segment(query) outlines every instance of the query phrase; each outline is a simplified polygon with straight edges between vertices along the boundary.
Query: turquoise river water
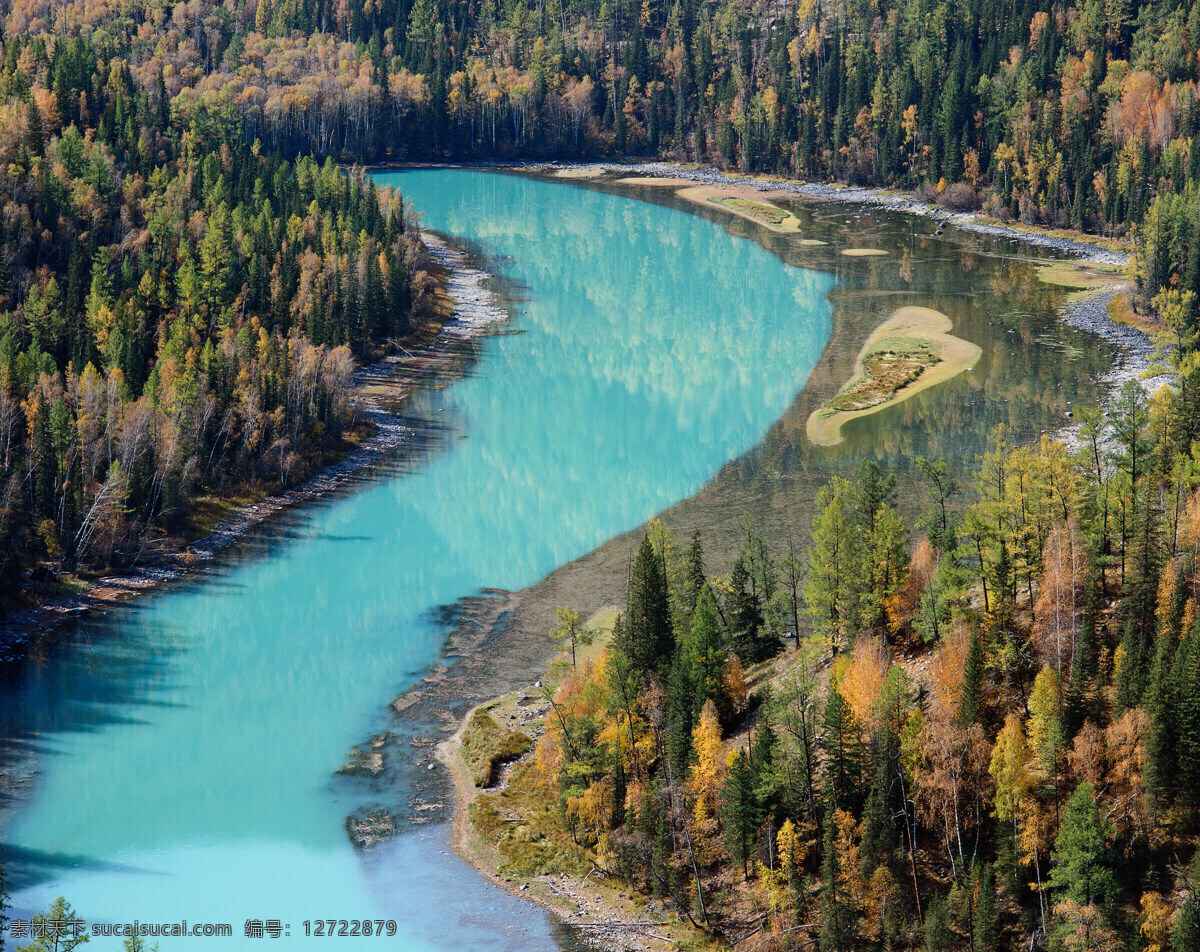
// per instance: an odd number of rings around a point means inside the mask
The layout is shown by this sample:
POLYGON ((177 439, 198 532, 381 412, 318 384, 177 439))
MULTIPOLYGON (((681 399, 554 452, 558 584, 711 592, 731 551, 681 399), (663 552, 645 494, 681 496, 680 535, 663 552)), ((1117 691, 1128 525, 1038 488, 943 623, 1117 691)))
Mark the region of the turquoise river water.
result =
MULTIPOLYGON (((753 447, 790 405, 820 356, 830 332, 829 275, 785 264, 769 251, 700 216, 603 192, 478 171, 430 170, 381 175, 424 213, 424 226, 477 245, 522 292, 510 333, 485 339, 471 375, 443 389, 421 390, 410 412, 444 434, 437 452, 284 519, 284 526, 255 534, 206 576, 82 625, 9 677, 0 700, 0 733, 10 760, 24 756, 36 770, 0 837, 14 882, 14 916, 29 915, 62 893, 88 922, 230 922, 233 938, 165 940, 162 947, 254 948, 277 940, 242 938, 245 919, 277 919, 291 928, 288 947, 329 943, 304 937, 304 919, 396 919, 397 936, 353 941, 393 949, 555 948, 545 917, 488 885, 448 852, 443 831, 424 829, 365 856, 350 848, 343 820, 355 803, 335 774, 348 749, 379 724, 382 706, 438 662, 445 633, 435 610, 486 587, 518 589, 699 489, 727 462, 753 447)), ((90 948, 117 948, 119 939, 102 939, 90 948)))

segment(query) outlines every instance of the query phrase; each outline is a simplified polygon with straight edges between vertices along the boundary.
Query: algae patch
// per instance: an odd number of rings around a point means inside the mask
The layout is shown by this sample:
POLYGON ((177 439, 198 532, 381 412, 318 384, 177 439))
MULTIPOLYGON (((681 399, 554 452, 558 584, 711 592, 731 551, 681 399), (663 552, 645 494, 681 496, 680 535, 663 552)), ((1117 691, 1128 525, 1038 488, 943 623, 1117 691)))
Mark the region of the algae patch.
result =
POLYGON ((810 416, 805 427, 809 440, 816 445, 834 445, 842 441, 841 428, 848 420, 876 412, 946 380, 973 366, 982 353, 974 343, 950 335, 953 323, 947 316, 933 309, 921 307, 904 307, 897 310, 870 335, 857 359, 852 379, 810 416))
POLYGON ((1090 290, 1114 287, 1125 283, 1127 279, 1120 270, 1092 264, 1087 265, 1068 262, 1057 262, 1053 264, 1039 267, 1037 273, 1038 278, 1043 284, 1079 290, 1090 290))

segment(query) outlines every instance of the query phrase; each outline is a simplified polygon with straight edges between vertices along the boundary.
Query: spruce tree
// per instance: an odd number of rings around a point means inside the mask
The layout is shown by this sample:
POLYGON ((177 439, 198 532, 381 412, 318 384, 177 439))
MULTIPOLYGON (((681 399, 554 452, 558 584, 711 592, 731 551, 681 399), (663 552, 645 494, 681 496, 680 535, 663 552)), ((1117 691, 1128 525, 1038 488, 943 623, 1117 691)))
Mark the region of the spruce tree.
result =
POLYGON ((1152 804, 1163 803, 1177 786, 1177 748, 1179 737, 1176 707, 1175 681, 1172 668, 1173 645, 1165 634, 1158 637, 1147 685, 1141 702, 1148 719, 1143 767, 1143 780, 1148 801, 1152 804))
POLYGON ((727 599, 730 628, 730 642, 734 651, 744 664, 753 664, 766 659, 779 647, 778 639, 763 632, 762 604, 759 595, 750 588, 750 575, 743 559, 739 558, 735 561, 730 581, 730 592, 727 599))
POLYGON ((898 741, 885 726, 875 732, 870 743, 872 772, 871 783, 862 814, 863 836, 860 848, 860 871, 865 878, 869 878, 880 865, 886 863, 895 845, 896 824, 894 819, 895 811, 890 797, 894 778, 893 766, 894 758, 899 756, 898 741))
POLYGON ((695 688, 691 677, 693 669, 688 656, 688 648, 686 643, 676 651, 667 683, 666 702, 666 742, 667 754, 677 774, 685 768, 691 757, 691 736, 697 712, 695 706, 695 688))
POLYGON ((1177 774, 1175 778, 1185 806, 1194 810, 1200 806, 1200 626, 1195 626, 1178 648, 1173 661, 1171 674, 1173 710, 1164 716, 1172 726, 1176 740, 1177 774))
POLYGON ((662 562, 654 551, 649 535, 644 535, 632 568, 628 601, 621 641, 617 643, 639 671, 665 671, 670 663, 672 642, 667 582, 662 562))
POLYGON ((1001 932, 995 884, 995 875, 993 866, 989 864, 983 867, 979 882, 979 897, 973 916, 974 922, 975 952, 989 952, 1001 948, 1000 937, 1001 932))
POLYGON ((960 726, 965 728, 979 719, 981 711, 983 675, 983 653, 980 632, 976 629, 972 634, 965 666, 958 720, 960 726))
POLYGON ((852 711, 839 690, 832 688, 825 706, 821 745, 824 751, 825 795, 833 809, 850 809, 858 800, 861 775, 858 731, 852 711))
POLYGON ((731 759, 723 794, 722 817, 727 847, 734 861, 743 865, 743 879, 748 879, 749 861, 753 851, 754 842, 762 817, 756 789, 754 769, 749 758, 744 750, 738 750, 731 759))
POLYGON ((1118 890, 1112 867, 1112 857, 1107 842, 1106 826, 1100 815, 1094 786, 1085 781, 1079 785, 1067 801, 1052 852, 1054 867, 1047 883, 1051 892, 1065 896, 1082 906, 1110 899, 1118 890))
POLYGON ((945 896, 938 896, 931 900, 927 910, 923 930, 925 952, 950 952, 955 946, 956 938, 951 925, 950 908, 948 900, 945 896))
POLYGON ((689 622, 694 611, 702 589, 706 584, 703 548, 699 530, 694 530, 685 559, 685 576, 684 591, 686 600, 685 605, 689 622))

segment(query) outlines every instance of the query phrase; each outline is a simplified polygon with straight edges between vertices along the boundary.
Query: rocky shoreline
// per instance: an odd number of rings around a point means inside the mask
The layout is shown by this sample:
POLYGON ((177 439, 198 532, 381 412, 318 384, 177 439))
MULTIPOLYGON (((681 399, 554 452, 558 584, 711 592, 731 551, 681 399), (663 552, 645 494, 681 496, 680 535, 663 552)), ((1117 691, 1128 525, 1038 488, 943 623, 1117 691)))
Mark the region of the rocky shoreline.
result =
POLYGON ((0 663, 17 661, 25 647, 72 620, 93 611, 117 605, 200 570, 250 530, 295 505, 320 499, 376 465, 415 434, 396 414, 393 406, 407 396, 421 379, 444 363, 463 342, 480 335, 509 316, 486 287, 490 275, 470 264, 466 255, 428 231, 422 236, 433 260, 446 272, 444 290, 455 306, 432 343, 385 358, 357 370, 352 380, 354 420, 370 422, 373 432, 342 458, 299 485, 238 509, 202 538, 187 545, 166 549, 133 570, 103 576, 82 592, 52 596, 38 605, 9 613, 0 622, 0 663))
POLYGON ((1063 309, 1062 320, 1067 325, 1099 336, 1117 345, 1120 353, 1118 361, 1110 371, 1101 377, 1101 381, 1115 390, 1129 380, 1139 380, 1148 393, 1174 378, 1170 373, 1151 373, 1156 369, 1156 343, 1148 333, 1139 327, 1115 321, 1109 311, 1109 305, 1120 291, 1113 289, 1098 293, 1085 295, 1069 304, 1063 309))

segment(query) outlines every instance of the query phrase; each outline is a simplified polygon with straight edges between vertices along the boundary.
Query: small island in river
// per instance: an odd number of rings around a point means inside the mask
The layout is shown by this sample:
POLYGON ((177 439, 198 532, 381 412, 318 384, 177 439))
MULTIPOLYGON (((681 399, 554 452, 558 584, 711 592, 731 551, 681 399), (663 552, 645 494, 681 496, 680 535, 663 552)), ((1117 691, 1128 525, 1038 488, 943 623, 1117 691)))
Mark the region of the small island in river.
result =
POLYGON ((854 373, 849 382, 808 417, 806 428, 808 439, 816 445, 829 446, 842 442, 841 429, 848 420, 874 413, 948 379, 973 366, 982 353, 976 344, 951 335, 952 322, 945 314, 929 308, 909 306, 898 309, 870 335, 856 361, 854 373))

